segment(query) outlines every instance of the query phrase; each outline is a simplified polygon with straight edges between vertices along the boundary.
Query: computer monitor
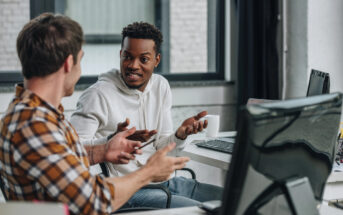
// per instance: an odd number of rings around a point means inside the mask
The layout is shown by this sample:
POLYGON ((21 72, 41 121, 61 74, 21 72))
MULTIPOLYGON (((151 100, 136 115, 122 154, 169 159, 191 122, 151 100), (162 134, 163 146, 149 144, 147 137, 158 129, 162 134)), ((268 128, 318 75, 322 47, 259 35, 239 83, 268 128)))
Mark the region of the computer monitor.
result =
POLYGON ((248 105, 240 110, 237 131, 236 141, 226 181, 220 214, 238 215, 243 214, 317 214, 317 205, 322 199, 323 192, 326 181, 332 169, 335 155, 336 143, 341 116, 342 94, 335 93, 290 100, 259 104, 248 105))
POLYGON ((329 73, 327 73, 312 69, 309 81, 307 93, 307 96, 312 96, 317 95, 326 94, 330 93, 330 80, 329 73))

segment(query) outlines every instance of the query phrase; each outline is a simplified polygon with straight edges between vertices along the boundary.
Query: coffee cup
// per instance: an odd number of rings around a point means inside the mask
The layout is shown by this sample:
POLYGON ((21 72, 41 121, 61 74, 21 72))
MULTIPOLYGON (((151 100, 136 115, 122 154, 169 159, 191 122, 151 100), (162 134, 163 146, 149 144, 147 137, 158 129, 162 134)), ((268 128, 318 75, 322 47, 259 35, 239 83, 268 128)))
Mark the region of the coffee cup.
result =
POLYGON ((220 123, 220 116, 218 115, 207 115, 204 117, 208 122, 208 124, 206 130, 206 136, 209 137, 217 137, 218 135, 220 123))

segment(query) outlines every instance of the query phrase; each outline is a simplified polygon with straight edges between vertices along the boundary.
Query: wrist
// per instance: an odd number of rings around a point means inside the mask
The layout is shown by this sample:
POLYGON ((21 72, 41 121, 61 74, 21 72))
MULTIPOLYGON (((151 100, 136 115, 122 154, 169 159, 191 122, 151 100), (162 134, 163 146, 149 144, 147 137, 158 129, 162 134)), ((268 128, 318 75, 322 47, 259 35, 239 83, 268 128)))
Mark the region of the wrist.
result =
POLYGON ((107 153, 106 147, 107 149, 107 142, 106 144, 102 144, 98 145, 92 147, 90 154, 90 158, 91 164, 95 164, 100 163, 107 161, 106 156, 106 151, 107 153))
POLYGON ((155 173, 155 169, 150 167, 149 165, 144 165, 144 166, 140 168, 137 172, 138 173, 141 175, 142 183, 147 184, 151 183, 153 181, 155 173))

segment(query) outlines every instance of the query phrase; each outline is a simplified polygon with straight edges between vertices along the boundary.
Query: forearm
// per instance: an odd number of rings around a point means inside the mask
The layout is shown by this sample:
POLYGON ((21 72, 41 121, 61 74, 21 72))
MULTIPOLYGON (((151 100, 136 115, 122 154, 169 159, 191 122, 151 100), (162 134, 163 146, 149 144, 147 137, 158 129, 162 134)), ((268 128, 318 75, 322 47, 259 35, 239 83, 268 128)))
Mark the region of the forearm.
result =
POLYGON ((88 158, 90 162, 90 165, 92 165, 100 163, 105 162, 105 155, 107 148, 107 143, 103 144, 95 145, 85 145, 85 148, 87 152, 88 158))
POLYGON ((138 170, 122 177, 108 178, 104 179, 111 183, 114 183, 115 187, 115 195, 114 204, 115 210, 119 209, 122 205, 128 201, 130 197, 142 187, 150 183, 152 180, 153 171, 147 167, 145 166, 138 170))

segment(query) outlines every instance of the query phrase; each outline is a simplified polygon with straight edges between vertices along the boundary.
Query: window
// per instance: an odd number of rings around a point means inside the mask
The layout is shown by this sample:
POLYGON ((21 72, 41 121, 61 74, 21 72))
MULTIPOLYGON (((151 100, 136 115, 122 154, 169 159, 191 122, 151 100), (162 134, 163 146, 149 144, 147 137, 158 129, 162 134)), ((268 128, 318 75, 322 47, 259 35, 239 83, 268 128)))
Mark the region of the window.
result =
MULTIPOLYGON (((88 83, 95 82, 99 74, 107 71, 113 68, 119 68, 119 53, 121 46, 121 31, 123 27, 135 21, 145 21, 155 25, 162 31, 164 39, 162 46, 162 53, 161 63, 155 72, 160 73, 170 80, 216 80, 224 79, 224 24, 225 11, 224 6, 225 0, 108 0, 30 0, 30 16, 32 18, 43 12, 49 11, 64 14, 79 22, 84 30, 86 43, 83 47, 85 54, 82 64, 82 75, 80 83, 88 83)), ((18 77, 17 73, 14 77, 18 77)))

